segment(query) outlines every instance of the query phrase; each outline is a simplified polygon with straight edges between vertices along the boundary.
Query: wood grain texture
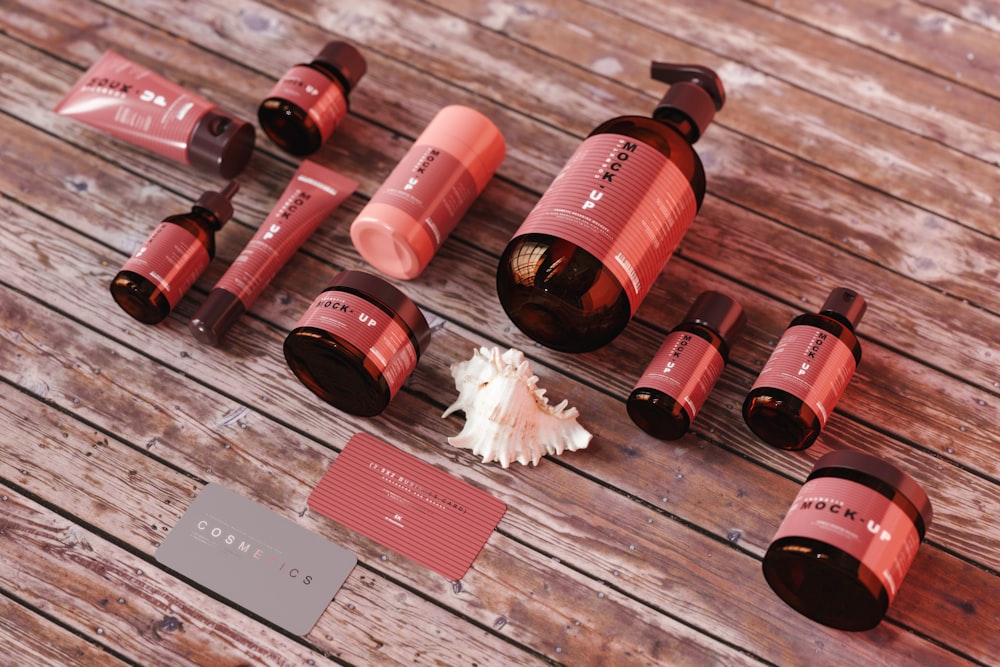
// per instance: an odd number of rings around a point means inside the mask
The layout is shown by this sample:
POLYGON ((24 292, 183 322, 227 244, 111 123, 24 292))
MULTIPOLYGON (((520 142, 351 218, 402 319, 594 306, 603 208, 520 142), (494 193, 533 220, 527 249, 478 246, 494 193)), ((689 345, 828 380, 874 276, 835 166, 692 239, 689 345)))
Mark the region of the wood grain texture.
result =
POLYGON ((441 665, 994 664, 1000 652, 1000 430, 1000 228, 996 221, 1000 133, 996 61, 1000 39, 995 2, 949 2, 652 2, 404 0, 400 2, 82 2, 14 0, 0 8, 0 214, 6 225, 0 252, 0 638, 17 664, 436 664, 441 665), (229 224, 219 233, 217 258, 164 324, 146 328, 119 311, 106 291, 113 274, 163 216, 184 211, 214 180, 49 111, 89 64, 112 47, 250 120, 274 79, 336 37, 360 46, 369 71, 351 96, 351 112, 329 143, 311 158, 359 181, 361 187, 305 244, 218 349, 201 346, 188 335, 187 320, 266 215, 298 165, 260 134, 229 224), (539 348, 512 325, 497 302, 493 275, 503 247, 583 137, 610 115, 649 112, 663 90, 647 74, 650 59, 700 62, 716 68, 727 86, 728 102, 698 145, 710 188, 695 224, 625 332, 608 347, 582 356, 539 348), (497 122, 509 144, 508 159, 422 276, 399 285, 432 320, 433 341, 399 397, 376 419, 353 418, 319 402, 287 371, 280 344, 313 297, 339 269, 367 267, 351 246, 347 227, 441 105, 475 106, 497 122), (936 519, 885 622, 866 634, 839 633, 798 616, 773 595, 760 574, 760 560, 792 498, 819 455, 845 447, 880 455, 913 475, 933 498, 936 519), (292 637, 157 565, 155 547, 205 483, 221 483, 358 554, 360 564, 307 637, 292 637), (453 583, 306 509, 307 494, 352 434, 364 430, 504 500, 509 510, 466 577, 453 583), (789 320, 818 306, 838 284, 858 288, 871 305, 860 327, 863 362, 817 445, 802 454, 774 450, 753 438, 739 416, 742 399, 789 320), (462 415, 439 418, 455 394, 449 368, 481 344, 523 348, 550 399, 574 404, 594 438, 588 449, 526 468, 485 465, 445 440, 462 429, 462 415), (743 303, 751 321, 718 385, 687 436, 671 444, 654 440, 629 422, 623 401, 664 336, 705 288, 724 291, 743 303))

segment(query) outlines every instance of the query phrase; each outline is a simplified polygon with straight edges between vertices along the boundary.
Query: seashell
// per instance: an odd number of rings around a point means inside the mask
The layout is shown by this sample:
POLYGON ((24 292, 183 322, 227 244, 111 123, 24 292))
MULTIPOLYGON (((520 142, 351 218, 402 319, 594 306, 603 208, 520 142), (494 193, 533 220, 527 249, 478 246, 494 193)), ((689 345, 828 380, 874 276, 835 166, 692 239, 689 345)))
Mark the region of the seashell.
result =
POLYGON ((465 411, 466 421, 460 433, 447 439, 455 447, 469 449, 486 463, 497 460, 504 469, 514 460, 524 465, 537 465, 543 454, 557 455, 566 450, 573 451, 585 448, 593 436, 577 422, 578 412, 576 408, 568 408, 566 399, 556 405, 550 405, 543 389, 536 388, 538 379, 531 371, 530 364, 521 351, 511 348, 501 354, 499 348, 480 347, 469 360, 452 364, 451 369, 459 394, 454 403, 442 413, 442 419, 459 410, 465 411))

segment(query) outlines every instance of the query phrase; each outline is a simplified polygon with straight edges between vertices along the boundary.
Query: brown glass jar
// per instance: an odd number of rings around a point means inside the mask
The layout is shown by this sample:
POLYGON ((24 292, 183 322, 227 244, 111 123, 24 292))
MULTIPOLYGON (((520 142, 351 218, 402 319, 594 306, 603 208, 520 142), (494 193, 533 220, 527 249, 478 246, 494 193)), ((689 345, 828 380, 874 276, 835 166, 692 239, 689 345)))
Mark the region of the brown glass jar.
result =
POLYGON ((845 450, 828 453, 818 460, 779 528, 764 557, 762 566, 766 581, 782 600, 810 619, 838 629, 856 631, 871 629, 882 620, 900 585, 932 520, 932 508, 928 497, 918 483, 905 473, 879 458, 858 452, 845 450))

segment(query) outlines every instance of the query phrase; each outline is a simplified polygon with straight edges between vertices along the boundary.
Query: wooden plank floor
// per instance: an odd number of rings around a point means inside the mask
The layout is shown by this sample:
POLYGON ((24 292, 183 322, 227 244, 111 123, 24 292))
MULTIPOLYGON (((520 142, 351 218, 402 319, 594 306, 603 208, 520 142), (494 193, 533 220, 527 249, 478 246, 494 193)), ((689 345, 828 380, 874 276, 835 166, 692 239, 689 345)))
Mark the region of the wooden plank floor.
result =
POLYGON ((767 1, 425 0, 205 0, 197 2, 6 0, 0 7, 0 219, 0 664, 127 665, 591 665, 756 664, 901 665, 1000 664, 1000 5, 990 0, 767 1), (267 214, 298 164, 260 134, 229 224, 219 233, 217 259, 167 321, 154 327, 137 324, 114 305, 107 284, 130 253, 164 215, 184 212, 202 191, 222 184, 50 111, 91 62, 111 47, 250 120, 274 80, 332 38, 348 39, 363 51, 370 69, 351 97, 350 115, 314 160, 360 181, 360 188, 305 245, 219 349, 198 345, 186 330, 191 315, 267 214), (538 347, 508 321, 497 301, 493 278, 501 249, 583 137, 607 117, 651 111, 662 90, 647 74, 652 59, 703 63, 718 71, 729 100, 697 147, 708 173, 708 196, 694 225, 625 333, 599 352, 570 356, 538 347), (421 278, 398 284, 433 320, 433 341, 404 390, 379 418, 352 418, 320 402, 289 374, 280 345, 314 296, 340 268, 366 268, 349 241, 347 226, 438 109, 451 102, 477 107, 498 123, 510 147, 500 171, 421 278), (885 622, 867 633, 844 633, 808 621, 775 597, 761 576, 759 560, 815 459, 842 447, 873 453, 910 472, 933 499, 935 521, 885 622), (218 482, 358 554, 359 564, 308 636, 290 635, 157 565, 155 548, 206 483, 218 482), (306 509, 308 494, 352 434, 366 431, 504 500, 509 509, 468 574, 454 583, 306 509), (818 309, 831 287, 858 288, 870 303, 859 330, 865 357, 820 441, 804 453, 779 452, 754 439, 739 416, 742 399, 792 316, 818 309), (549 396, 576 406, 594 438, 589 448, 530 468, 488 466, 445 442, 462 428, 462 416, 439 417, 455 396, 448 368, 483 344, 524 349, 549 396), (718 386, 688 436, 670 444, 647 437, 625 415, 625 398, 661 340, 702 289, 721 289, 744 304, 750 321, 718 386))

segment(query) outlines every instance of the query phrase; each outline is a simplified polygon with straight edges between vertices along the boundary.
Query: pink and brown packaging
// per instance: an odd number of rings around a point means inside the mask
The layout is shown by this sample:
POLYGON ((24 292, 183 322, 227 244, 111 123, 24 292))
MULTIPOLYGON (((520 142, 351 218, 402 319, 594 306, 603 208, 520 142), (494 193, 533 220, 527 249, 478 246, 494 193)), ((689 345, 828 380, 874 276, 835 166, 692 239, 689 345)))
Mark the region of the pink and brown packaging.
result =
POLYGON ((253 151, 255 134, 253 125, 221 112, 216 105, 115 52, 109 49, 87 70, 54 109, 60 115, 69 116, 135 145, 177 162, 215 173, 230 180, 244 169, 253 151))

